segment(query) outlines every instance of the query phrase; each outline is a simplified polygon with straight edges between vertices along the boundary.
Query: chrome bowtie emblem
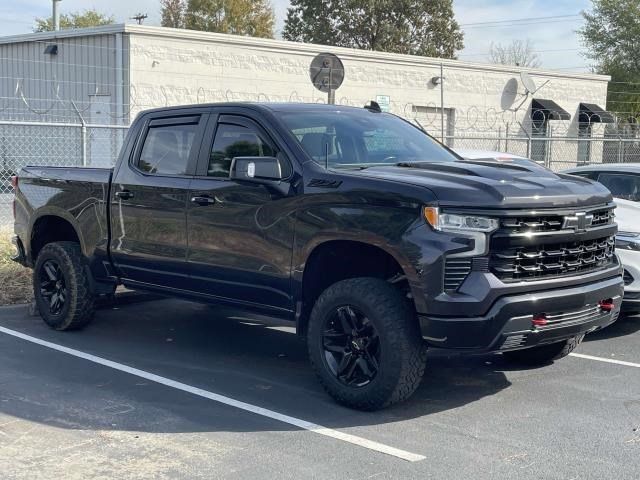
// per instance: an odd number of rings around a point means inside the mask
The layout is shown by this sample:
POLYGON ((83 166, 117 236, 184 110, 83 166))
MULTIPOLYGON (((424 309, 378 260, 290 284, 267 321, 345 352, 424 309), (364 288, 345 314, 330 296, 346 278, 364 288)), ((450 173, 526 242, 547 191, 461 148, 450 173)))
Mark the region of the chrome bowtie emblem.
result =
POLYGON ((593 215, 584 212, 580 212, 573 215, 564 217, 563 228, 564 229, 584 230, 592 225, 593 221, 593 215))

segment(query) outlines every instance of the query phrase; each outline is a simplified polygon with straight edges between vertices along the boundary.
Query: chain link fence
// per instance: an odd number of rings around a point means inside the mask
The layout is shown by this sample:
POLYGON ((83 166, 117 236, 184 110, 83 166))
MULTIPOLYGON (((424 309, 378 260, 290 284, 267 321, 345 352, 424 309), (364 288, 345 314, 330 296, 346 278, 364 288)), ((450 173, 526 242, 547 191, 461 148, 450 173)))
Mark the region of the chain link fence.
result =
POLYGON ((591 164, 640 162, 640 139, 630 138, 595 137, 591 138, 553 137, 528 137, 464 136, 446 136, 446 143, 449 147, 460 150, 478 150, 508 153, 529 158, 555 171, 559 171, 578 166, 591 164))
POLYGON ((128 127, 115 125, 90 125, 62 123, 5 121, 0 120, 0 227, 11 224, 13 220, 12 208, 13 192, 11 177, 19 172, 21 168, 31 165, 46 166, 70 166, 111 167, 123 143, 128 127))
MULTIPOLYGON (((13 221, 12 208, 13 195, 11 177, 26 165, 62 166, 83 166, 107 168, 112 167, 125 138, 128 127, 121 125, 104 125, 0 120, 0 226, 10 225, 13 221)), ((640 162, 640 139, 608 136, 583 138, 562 136, 550 137, 519 136, 488 132, 472 134, 463 131, 457 134, 445 136, 445 144, 457 150, 482 150, 509 153, 532 159, 555 171, 592 163, 640 162)), ((433 130, 426 125, 427 130, 433 130)), ((407 118, 412 121, 417 119, 407 118)))

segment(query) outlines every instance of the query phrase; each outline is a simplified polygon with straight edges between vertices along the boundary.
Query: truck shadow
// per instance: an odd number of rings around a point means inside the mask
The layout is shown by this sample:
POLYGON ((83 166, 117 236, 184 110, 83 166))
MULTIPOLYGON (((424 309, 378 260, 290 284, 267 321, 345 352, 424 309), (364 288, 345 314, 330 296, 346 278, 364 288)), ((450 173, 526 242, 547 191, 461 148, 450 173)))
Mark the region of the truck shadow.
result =
POLYGON ((584 341, 588 342, 614 338, 630 335, 636 332, 640 331, 640 315, 636 315, 634 316, 623 316, 612 325, 596 332, 590 334, 585 337, 584 341))
MULTIPOLYGON (((39 318, 22 316, 2 322, 5 327, 18 329, 30 335, 96 355, 239 400, 333 428, 388 424, 437 415, 494 395, 511 385, 495 357, 453 355, 436 351, 430 354, 427 370, 419 388, 409 401, 379 412, 359 412, 339 406, 322 390, 308 362, 305 343, 292 332, 291 325, 278 320, 176 300, 161 300, 113 307, 99 311, 93 324, 81 332, 58 333, 47 329, 39 318)), ((295 427, 273 421, 249 419, 239 422, 239 417, 252 415, 172 389, 39 347, 19 345, 33 353, 28 361, 13 359, 9 354, 4 369, 8 370, 0 395, 0 413, 67 429, 111 429, 148 432, 221 431, 254 431, 260 424, 264 430, 291 430, 295 427), (24 403, 23 398, 37 399, 34 404, 24 403), (53 355, 57 361, 47 360, 53 355)))

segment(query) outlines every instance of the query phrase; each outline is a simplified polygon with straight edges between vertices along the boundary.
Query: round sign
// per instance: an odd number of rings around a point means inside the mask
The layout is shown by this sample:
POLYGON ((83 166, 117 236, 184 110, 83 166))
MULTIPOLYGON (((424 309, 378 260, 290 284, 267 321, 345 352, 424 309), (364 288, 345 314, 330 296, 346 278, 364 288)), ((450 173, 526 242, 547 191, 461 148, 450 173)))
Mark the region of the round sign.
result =
POLYGON ((342 62, 336 55, 329 53, 323 53, 316 56, 313 60, 310 67, 310 77, 312 82, 317 89, 323 92, 328 92, 332 90, 337 90, 343 82, 344 78, 344 67, 342 62))

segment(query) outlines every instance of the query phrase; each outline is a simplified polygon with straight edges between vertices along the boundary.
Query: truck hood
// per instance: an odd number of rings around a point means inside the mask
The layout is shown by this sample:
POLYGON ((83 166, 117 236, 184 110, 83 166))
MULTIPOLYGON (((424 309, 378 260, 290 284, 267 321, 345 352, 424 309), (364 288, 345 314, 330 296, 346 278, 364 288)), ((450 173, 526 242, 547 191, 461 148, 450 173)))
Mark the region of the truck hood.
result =
POLYGON ((446 206, 486 208, 548 208, 581 207, 607 203, 612 200, 610 192, 603 186, 585 178, 555 173, 531 161, 515 159, 511 161, 496 161, 492 160, 433 163, 400 164, 396 166, 376 166, 358 171, 360 175, 396 181, 427 188, 434 194, 440 205, 446 206))

